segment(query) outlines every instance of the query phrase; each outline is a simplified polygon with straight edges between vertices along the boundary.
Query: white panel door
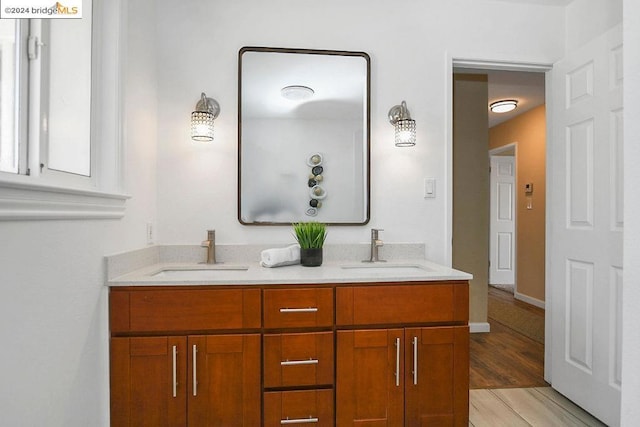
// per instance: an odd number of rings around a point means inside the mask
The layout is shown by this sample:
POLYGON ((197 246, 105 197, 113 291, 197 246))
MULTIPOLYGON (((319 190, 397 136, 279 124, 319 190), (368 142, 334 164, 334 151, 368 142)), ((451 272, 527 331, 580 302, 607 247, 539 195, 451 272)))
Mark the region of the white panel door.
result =
POLYGON ((490 183, 491 187, 490 196, 490 257, 489 284, 514 285, 515 281, 515 164, 513 156, 491 156, 491 166, 490 183))
POLYGON ((550 73, 548 97, 552 102, 549 106, 550 138, 548 152, 548 187, 549 197, 547 241, 547 293, 550 297, 547 310, 547 320, 551 337, 546 362, 552 364, 548 375, 554 388, 609 425, 616 426, 620 423, 622 256, 622 69, 621 28, 617 27, 567 55, 550 73))

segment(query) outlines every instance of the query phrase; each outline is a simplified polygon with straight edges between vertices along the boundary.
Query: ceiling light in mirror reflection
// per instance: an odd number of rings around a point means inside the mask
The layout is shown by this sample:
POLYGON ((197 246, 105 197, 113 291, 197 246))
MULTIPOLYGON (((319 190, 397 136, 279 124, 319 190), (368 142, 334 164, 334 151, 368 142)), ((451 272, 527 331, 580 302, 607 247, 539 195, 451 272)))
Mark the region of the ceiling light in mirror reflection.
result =
POLYGON ((307 100, 314 96, 315 91, 311 88, 307 86, 299 85, 292 85, 281 88, 281 93, 282 97, 288 100, 298 102, 307 100))

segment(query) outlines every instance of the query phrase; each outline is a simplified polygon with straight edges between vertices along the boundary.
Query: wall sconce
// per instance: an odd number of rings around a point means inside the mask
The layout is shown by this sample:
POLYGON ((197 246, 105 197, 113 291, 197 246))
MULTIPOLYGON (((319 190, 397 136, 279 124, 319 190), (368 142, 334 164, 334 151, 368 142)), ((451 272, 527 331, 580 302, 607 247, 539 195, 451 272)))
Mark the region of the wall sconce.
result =
POLYGON ((207 98, 205 93, 203 92, 200 99, 196 105, 195 110, 191 114, 191 138, 196 141, 209 142, 213 140, 213 131, 214 119, 217 118, 220 112, 220 107, 217 101, 211 98, 207 98))
POLYGON ((395 145, 399 147, 404 147, 415 146, 416 142, 416 125, 415 120, 411 119, 409 111, 404 100, 402 103, 391 108, 388 115, 390 123, 395 126, 395 145))

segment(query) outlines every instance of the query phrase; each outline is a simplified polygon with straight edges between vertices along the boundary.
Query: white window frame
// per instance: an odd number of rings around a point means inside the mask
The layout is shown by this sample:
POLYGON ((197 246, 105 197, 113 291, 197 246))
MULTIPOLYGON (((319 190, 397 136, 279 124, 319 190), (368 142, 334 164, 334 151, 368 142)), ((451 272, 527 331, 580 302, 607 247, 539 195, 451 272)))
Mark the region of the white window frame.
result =
MULTIPOLYGON (((91 135, 91 179, 63 179, 61 175, 73 175, 61 173, 49 173, 38 176, 0 172, 0 220, 81 219, 116 219, 124 217, 125 203, 129 196, 124 193, 122 166, 123 162, 122 107, 121 69, 124 50, 122 46, 126 19, 122 0, 93 0, 92 76, 91 135)), ((67 178, 87 178, 75 175, 67 178)))

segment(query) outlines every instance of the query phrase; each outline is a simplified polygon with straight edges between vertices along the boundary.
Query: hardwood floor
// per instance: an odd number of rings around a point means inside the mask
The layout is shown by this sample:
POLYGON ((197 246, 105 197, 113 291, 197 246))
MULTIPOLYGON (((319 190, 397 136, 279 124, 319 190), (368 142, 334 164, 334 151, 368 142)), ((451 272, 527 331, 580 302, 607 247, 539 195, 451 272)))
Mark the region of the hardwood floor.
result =
MULTIPOLYGON (((471 333, 470 346, 470 389, 529 387, 542 387, 550 385, 544 381, 544 345, 525 336, 494 320, 489 317, 490 333, 471 333)), ((489 298, 496 298, 518 307, 519 309, 532 311, 544 316, 544 311, 538 308, 514 299, 508 292, 490 288, 489 298)))

